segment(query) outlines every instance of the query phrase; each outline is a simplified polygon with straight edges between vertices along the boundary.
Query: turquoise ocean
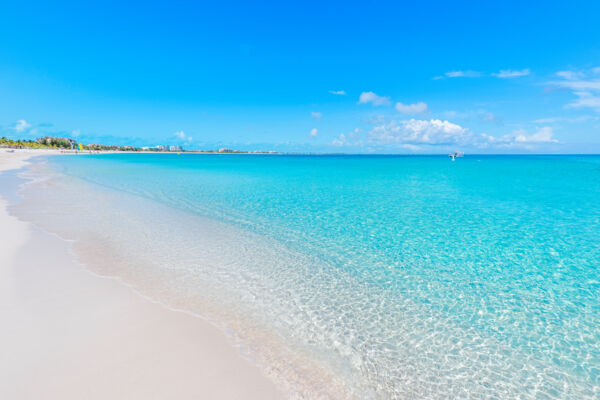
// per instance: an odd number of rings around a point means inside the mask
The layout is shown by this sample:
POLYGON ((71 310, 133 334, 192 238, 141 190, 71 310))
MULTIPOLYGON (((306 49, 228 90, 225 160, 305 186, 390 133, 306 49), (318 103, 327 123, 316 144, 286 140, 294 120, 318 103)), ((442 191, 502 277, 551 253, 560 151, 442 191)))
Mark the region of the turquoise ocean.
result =
POLYGON ((96 273, 117 277, 143 294, 170 306, 200 315, 223 329, 244 354, 285 387, 291 397, 384 399, 407 398, 600 398, 600 156, 467 156, 454 161, 442 156, 384 156, 205 155, 185 154, 121 154, 64 156, 39 159, 22 175, 31 180, 21 189, 23 199, 11 208, 15 214, 73 242, 74 253, 96 273))

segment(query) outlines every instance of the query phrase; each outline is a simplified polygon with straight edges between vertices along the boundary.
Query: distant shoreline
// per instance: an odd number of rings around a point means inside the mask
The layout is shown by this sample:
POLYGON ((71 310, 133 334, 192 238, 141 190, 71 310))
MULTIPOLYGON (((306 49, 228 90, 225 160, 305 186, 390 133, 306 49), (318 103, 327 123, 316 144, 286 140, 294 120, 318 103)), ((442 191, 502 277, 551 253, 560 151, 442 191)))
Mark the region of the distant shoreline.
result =
MULTIPOLYGON (((184 155, 188 154, 201 155, 236 155, 291 156, 305 156, 326 157, 345 156, 368 157, 439 157, 448 158, 448 155, 444 153, 438 154, 418 154, 378 153, 374 154, 360 153, 306 153, 284 152, 228 152, 208 151, 186 150, 178 152, 166 151, 123 151, 105 150, 99 151, 44 148, 12 148, 0 147, 0 153, 6 152, 25 153, 33 155, 92 155, 115 154, 162 155, 184 155)), ((591 157, 600 155, 600 153, 543 153, 493 154, 468 154, 463 157, 466 159, 472 159, 490 157, 553 157, 568 156, 591 157)))

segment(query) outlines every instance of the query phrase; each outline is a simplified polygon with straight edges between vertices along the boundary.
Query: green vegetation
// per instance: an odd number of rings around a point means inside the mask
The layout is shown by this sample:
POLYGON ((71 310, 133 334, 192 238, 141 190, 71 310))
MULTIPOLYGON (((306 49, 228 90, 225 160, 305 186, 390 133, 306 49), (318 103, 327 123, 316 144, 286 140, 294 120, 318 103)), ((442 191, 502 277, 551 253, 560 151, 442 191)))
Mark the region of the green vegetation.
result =
MULTIPOLYGON (((68 138, 53 137, 47 136, 34 140, 10 139, 6 137, 0 137, 0 147, 21 148, 41 148, 64 149, 69 149, 78 150, 78 144, 75 140, 68 138)), ((140 150, 132 146, 100 145, 102 144, 90 144, 88 145, 82 145, 83 150, 98 151, 138 151, 140 150)))
POLYGON ((15 140, 9 139, 5 137, 0 137, 0 146, 4 146, 20 148, 42 148, 53 147, 41 144, 36 141, 30 140, 15 140))
POLYGON ((70 149, 77 147, 77 143, 74 139, 62 138, 46 136, 47 137, 40 138, 36 139, 39 144, 44 145, 49 147, 70 149))
MULTIPOLYGON (((11 139, 4 137, 0 137, 0 148, 34 148, 57 149, 65 149, 79 151, 79 144, 74 139, 57 137, 45 136, 35 140, 11 139)), ((168 146, 164 145, 153 147, 147 147, 137 148, 133 146, 104 145, 102 144, 81 144, 82 151, 106 151, 165 152, 187 152, 179 146, 168 146)), ((199 150, 193 151, 199 153, 225 153, 248 154, 282 154, 274 151, 244 151, 225 148, 215 150, 199 150)))

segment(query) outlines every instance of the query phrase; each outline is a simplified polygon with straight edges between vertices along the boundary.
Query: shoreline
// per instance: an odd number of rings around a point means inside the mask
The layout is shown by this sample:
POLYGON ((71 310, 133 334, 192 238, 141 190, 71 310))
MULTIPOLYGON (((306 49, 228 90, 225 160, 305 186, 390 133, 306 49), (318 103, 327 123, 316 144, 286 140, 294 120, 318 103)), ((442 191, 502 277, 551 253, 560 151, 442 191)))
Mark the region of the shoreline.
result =
MULTIPOLYGON (((0 196, 0 220, 3 227, 0 253, 4 261, 0 270, 0 280, 3 320, 9 329, 0 332, 2 364, 0 368, 0 397, 17 399, 40 398, 128 398, 165 398, 273 399, 285 397, 280 389, 240 352, 219 329, 208 322, 187 313, 172 310, 141 295, 117 281, 96 275, 74 260, 69 243, 7 213, 8 201, 0 196)), ((13 153, 0 152, 0 172, 24 167, 28 158, 37 155, 47 155, 55 152, 18 150, 13 153)))

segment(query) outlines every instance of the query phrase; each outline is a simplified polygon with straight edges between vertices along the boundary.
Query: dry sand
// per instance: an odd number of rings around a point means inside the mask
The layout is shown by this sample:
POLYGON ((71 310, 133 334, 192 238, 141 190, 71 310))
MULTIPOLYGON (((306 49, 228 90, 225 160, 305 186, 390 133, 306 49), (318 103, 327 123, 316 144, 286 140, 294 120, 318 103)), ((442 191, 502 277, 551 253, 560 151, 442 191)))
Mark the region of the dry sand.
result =
MULTIPOLYGON (((272 381, 266 377, 230 343, 224 333, 207 322, 191 315, 171 310, 145 299, 116 281, 93 275, 73 259, 67 242, 40 230, 9 215, 6 210, 7 202, 0 198, 0 399, 274 399, 284 397, 272 381)), ((27 157, 40 152, 17 151, 11 154, 0 148, 0 171, 22 167, 27 157)))

